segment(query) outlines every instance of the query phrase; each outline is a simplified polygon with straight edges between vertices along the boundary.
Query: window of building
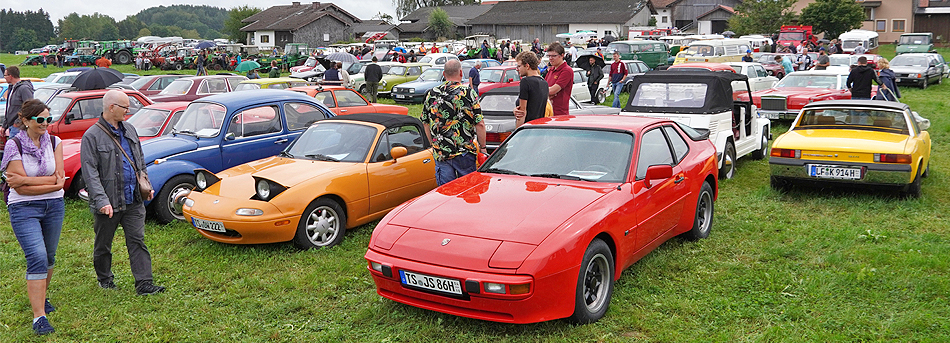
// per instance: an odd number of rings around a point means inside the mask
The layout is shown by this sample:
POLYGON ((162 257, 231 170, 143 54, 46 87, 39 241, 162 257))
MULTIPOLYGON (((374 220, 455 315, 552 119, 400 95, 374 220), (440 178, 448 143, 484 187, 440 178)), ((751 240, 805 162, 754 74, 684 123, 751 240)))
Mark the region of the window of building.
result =
POLYGON ((260 38, 260 42, 263 43, 269 43, 269 35, 261 35, 260 38))
POLYGON ((878 32, 886 32, 886 20, 878 20, 876 21, 875 30, 878 32))
POLYGON ((613 36, 613 32, 610 30, 605 30, 605 36, 608 35, 609 35, 613 36))
POLYGON ((905 20, 901 20, 895 19, 896 20, 892 20, 892 32, 905 32, 905 25, 906 21, 905 20))
POLYGON ((661 19, 661 23, 668 23, 668 16, 662 16, 661 19))
POLYGON ((873 8, 871 7, 865 7, 864 9, 865 17, 865 21, 872 21, 874 18, 873 8))

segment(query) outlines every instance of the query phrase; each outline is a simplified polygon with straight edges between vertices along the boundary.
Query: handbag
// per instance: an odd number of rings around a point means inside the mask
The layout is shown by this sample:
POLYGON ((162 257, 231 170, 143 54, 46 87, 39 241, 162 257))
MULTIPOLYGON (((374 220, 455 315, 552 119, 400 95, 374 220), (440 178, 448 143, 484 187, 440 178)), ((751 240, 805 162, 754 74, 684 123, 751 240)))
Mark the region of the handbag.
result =
POLYGON ((96 125, 102 130, 111 138, 118 148, 129 161, 136 173, 136 179, 140 194, 142 198, 147 200, 149 199, 153 188, 146 172, 138 169, 137 165, 133 159, 129 156, 121 146, 121 145, 114 135, 101 124, 101 122, 97 122, 96 125))

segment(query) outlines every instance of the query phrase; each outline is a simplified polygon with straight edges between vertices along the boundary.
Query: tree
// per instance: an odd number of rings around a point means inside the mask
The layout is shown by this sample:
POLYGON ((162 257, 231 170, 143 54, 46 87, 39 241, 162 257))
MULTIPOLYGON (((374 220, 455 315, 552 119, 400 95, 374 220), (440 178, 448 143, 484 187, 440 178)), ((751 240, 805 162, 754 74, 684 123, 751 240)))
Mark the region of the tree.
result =
POLYGON ((420 8, 429 7, 455 6, 460 5, 470 5, 480 3, 480 0, 392 0, 397 9, 397 17, 403 17, 420 8))
POLYGON ((739 35, 753 34, 757 33, 764 34, 771 34, 779 31, 782 26, 791 23, 794 18, 794 14, 792 8, 797 0, 747 0, 739 3, 735 9, 735 14, 728 21, 729 29, 739 35))
POLYGON ((39 11, 30 11, 20 12, 4 9, 0 11, 0 36, 6 39, 0 39, 0 51, 4 51, 11 52, 23 49, 14 49, 13 46, 22 44, 14 41, 17 34, 20 43, 24 40, 38 42, 36 46, 31 46, 28 50, 52 41, 55 36, 54 32, 54 28, 49 18, 49 14, 40 9, 39 11), (26 32, 15 33, 20 29, 26 30, 26 32))
POLYGON ((859 4, 852 0, 819 0, 810 4, 803 9, 800 16, 800 24, 813 26, 814 33, 824 32, 826 37, 838 37, 840 34, 860 27, 865 18, 863 7, 859 4))
POLYGON ((41 46, 42 43, 38 40, 34 31, 21 28, 17 28, 8 42, 10 51, 23 50, 29 50, 41 46))
POLYGON ((117 23, 119 37, 122 39, 127 39, 131 40, 140 37, 138 34, 142 29, 146 28, 145 24, 140 21, 136 16, 127 16, 125 19, 117 23))
POLYGON ((374 20, 381 20, 386 23, 390 25, 396 25, 396 22, 394 18, 389 14, 381 12, 377 12, 379 13, 372 18, 374 20))
POLYGON ((440 7, 438 7, 430 13, 428 29, 435 34, 436 37, 454 38, 455 24, 450 20, 447 12, 440 7))
POLYGON ((152 36, 152 32, 147 28, 141 28, 143 29, 139 30, 137 37, 139 37, 152 36))
POLYGON ((246 43, 247 34, 239 29, 248 24, 242 23, 243 20, 262 11, 261 9, 246 5, 233 8, 228 12, 228 18, 225 20, 223 32, 231 41, 246 43))

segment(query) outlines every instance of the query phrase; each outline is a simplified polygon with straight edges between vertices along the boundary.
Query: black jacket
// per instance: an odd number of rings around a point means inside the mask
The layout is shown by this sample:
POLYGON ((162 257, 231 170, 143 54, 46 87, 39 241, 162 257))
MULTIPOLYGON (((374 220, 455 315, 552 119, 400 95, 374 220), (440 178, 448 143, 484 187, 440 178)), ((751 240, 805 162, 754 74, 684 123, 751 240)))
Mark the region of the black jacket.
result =
POLYGON ((373 82, 378 83, 382 78, 382 71, 380 66, 376 63, 368 64, 364 73, 364 78, 366 82, 373 82))
POLYGON ((595 85, 600 83, 604 76, 603 70, 595 64, 591 68, 588 72, 588 85, 595 85))
POLYGON ((866 65, 863 66, 859 65, 852 69, 848 77, 846 84, 851 91, 852 98, 865 98, 870 99, 871 97, 872 83, 871 85, 872 80, 879 85, 881 84, 874 69, 866 65))

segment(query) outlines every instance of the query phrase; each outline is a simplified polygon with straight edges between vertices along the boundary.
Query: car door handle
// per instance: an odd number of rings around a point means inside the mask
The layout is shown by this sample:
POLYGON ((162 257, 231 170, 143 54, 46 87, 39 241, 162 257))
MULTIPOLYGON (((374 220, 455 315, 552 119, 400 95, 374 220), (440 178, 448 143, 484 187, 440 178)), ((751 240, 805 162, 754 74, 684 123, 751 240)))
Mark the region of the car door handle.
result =
POLYGON ((339 110, 342 112, 347 112, 347 110, 343 109, 339 110))
POLYGON ((280 139, 274 142, 274 144, 282 144, 288 142, 288 139, 284 138, 285 139, 280 139))
POLYGON ((424 159, 423 162, 425 164, 430 162, 432 160, 430 159, 426 158, 428 159, 424 159))
POLYGON ((685 177, 681 175, 680 175, 678 179, 674 180, 675 185, 676 184, 680 184, 679 183, 685 180, 685 177))

